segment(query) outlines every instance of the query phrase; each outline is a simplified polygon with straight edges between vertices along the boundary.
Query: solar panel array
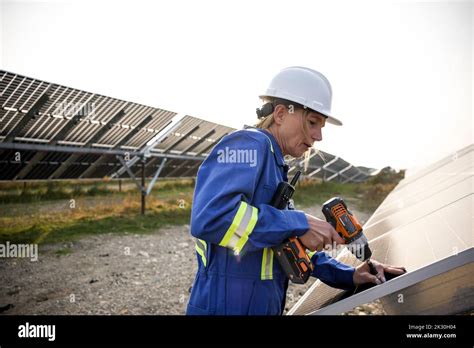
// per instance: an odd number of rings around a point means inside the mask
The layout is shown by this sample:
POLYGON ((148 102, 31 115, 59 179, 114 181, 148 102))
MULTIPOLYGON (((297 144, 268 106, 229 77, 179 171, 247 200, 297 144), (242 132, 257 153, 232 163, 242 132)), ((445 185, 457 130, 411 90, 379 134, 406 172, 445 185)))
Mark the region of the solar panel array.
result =
MULTIPOLYGON (((292 309, 289 314, 337 314, 380 297, 387 314, 450 314, 466 312, 474 309, 474 285, 472 273, 474 269, 473 195, 474 191, 474 145, 471 145, 439 161, 412 176, 406 178, 391 192, 364 226, 364 232, 369 240, 374 259, 388 264, 406 266, 408 273, 385 283, 343 300, 343 290, 332 289, 318 280, 292 309), (404 295, 401 302, 399 295, 404 295)), ((341 262, 355 266, 360 263, 350 252, 343 252, 338 258, 341 262)))
MULTIPOLYGON (((111 175, 123 166, 116 156, 135 156, 178 115, 174 112, 125 101, 34 79, 0 70, 0 180, 35 180, 89 178, 100 178, 111 175)), ((234 129, 186 115, 175 129, 164 135, 163 139, 147 150, 147 157, 151 157, 146 166, 146 175, 151 176, 160 164, 159 158, 170 157, 159 176, 168 177, 193 176, 207 153, 218 140, 234 129)), ((128 174, 124 172, 120 175, 125 178, 128 174)))
MULTIPOLYGON (((362 167, 356 167, 338 156, 333 155, 323 151, 319 150, 311 153, 310 156, 308 165, 304 175, 307 177, 312 177, 321 179, 327 181, 336 181, 345 183, 348 182, 363 182, 369 178, 374 169, 362 167)), ((297 169, 304 169, 304 160, 295 160, 289 163, 290 169, 290 173, 297 169)))
MULTIPOLYGON (((179 115, 175 112, 109 97, 31 78, 5 71, 0 71, 0 180, 42 180, 63 179, 120 178, 130 176, 118 156, 124 159, 135 176, 142 171, 141 159, 145 158, 145 177, 152 177, 162 165, 159 177, 194 177, 200 165, 214 145, 224 136, 235 129, 186 115, 179 115)), ((356 182, 366 180, 370 172, 364 168, 355 167, 337 156, 321 151, 312 155, 306 175, 344 182, 356 182)), ((304 163, 298 159, 290 163, 291 171, 304 163)))

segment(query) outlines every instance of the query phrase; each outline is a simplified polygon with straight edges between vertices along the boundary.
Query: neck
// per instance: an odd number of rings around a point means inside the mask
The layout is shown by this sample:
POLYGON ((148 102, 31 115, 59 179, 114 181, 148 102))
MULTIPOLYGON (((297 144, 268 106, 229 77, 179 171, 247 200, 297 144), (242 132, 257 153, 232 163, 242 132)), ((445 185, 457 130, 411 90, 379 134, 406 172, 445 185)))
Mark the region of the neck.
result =
POLYGON ((278 144, 284 156, 287 155, 286 150, 283 145, 285 143, 283 143, 280 135, 277 128, 276 128, 274 124, 267 129, 266 130, 274 137, 278 144))

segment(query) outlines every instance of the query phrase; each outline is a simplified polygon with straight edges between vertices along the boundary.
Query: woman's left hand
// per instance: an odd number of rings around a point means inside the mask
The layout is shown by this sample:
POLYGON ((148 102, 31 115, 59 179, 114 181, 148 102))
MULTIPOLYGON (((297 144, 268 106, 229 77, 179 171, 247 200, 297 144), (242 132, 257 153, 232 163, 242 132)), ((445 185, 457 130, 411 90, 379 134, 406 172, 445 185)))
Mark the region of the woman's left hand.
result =
POLYGON ((390 274, 400 275, 407 272, 405 268, 396 266, 386 265, 374 260, 370 260, 377 271, 377 275, 372 275, 370 272, 370 268, 367 262, 364 262, 358 266, 357 266, 353 276, 354 285, 360 285, 365 283, 369 283, 380 284, 386 282, 385 276, 385 272, 392 273, 390 274))

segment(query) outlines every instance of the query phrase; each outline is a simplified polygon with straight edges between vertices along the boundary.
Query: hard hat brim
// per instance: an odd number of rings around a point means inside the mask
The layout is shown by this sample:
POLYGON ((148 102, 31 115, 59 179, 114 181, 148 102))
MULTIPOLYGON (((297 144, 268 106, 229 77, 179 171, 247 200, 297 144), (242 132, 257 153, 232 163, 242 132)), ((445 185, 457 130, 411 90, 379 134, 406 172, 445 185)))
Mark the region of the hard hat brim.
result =
POLYGON ((336 118, 331 116, 327 116, 326 121, 327 122, 334 125, 338 126, 342 126, 343 124, 341 120, 340 122, 340 120, 336 118))

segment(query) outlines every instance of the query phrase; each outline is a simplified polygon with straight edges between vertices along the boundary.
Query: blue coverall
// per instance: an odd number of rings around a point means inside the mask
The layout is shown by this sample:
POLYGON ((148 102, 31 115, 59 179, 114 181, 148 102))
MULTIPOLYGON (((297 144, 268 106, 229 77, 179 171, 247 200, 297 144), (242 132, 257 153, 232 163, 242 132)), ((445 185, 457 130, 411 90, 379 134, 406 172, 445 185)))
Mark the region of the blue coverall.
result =
MULTIPOLYGON (((287 175, 288 167, 285 163, 281 149, 273 136, 265 130, 250 128, 236 131, 224 137, 213 149, 198 171, 193 201, 191 221, 191 233, 196 239, 196 249, 198 261, 198 268, 187 309, 187 314, 196 315, 281 315, 284 309, 288 280, 277 260, 273 256, 272 246, 278 245, 291 236, 302 236, 309 228, 304 212, 296 210, 279 210, 269 205, 272 197, 280 181, 288 181, 287 175)), ((315 267, 312 275, 330 286, 345 289, 352 288, 354 268, 341 263, 322 252, 317 252, 312 255, 311 260, 315 267)))

